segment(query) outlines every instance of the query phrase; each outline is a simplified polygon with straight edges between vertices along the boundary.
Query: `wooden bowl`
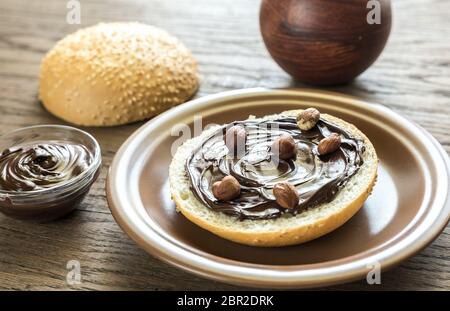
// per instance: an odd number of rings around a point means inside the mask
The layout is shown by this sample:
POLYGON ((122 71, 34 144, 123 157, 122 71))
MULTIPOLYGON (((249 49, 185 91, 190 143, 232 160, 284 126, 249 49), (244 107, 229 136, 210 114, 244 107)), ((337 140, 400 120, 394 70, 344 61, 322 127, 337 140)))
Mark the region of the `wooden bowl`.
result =
POLYGON ((351 0, 342 1, 330 0, 263 0, 260 12, 260 26, 263 39, 269 52, 276 62, 288 73, 299 81, 310 84, 323 85, 333 85, 347 83, 367 69, 378 57, 382 51, 389 36, 391 25, 391 9, 390 0, 379 0, 373 1, 351 0), (378 9, 369 5, 378 2, 380 20, 378 25, 372 18, 378 9), (371 24, 368 22, 368 13, 371 24))

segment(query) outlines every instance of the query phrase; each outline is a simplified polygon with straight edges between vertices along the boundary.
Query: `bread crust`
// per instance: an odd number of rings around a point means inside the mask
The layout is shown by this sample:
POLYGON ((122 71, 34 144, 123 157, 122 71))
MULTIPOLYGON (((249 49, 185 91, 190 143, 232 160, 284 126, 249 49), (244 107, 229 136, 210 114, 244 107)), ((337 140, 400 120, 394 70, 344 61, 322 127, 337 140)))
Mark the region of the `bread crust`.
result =
POLYGON ((39 92, 39 97, 46 109, 54 115, 68 122, 85 126, 108 126, 119 125, 146 119, 156 115, 191 98, 198 88, 198 78, 197 63, 189 51, 180 41, 163 30, 152 26, 139 23, 103 23, 90 27, 81 29, 63 38, 48 52, 41 62, 39 92))
MULTIPOLYGON (((357 137, 363 139, 367 152, 374 157, 368 162, 365 160, 363 165, 372 165, 366 169, 368 176, 364 176, 361 180, 365 182, 359 193, 355 194, 352 200, 335 211, 311 222, 305 222, 298 225, 266 231, 256 230, 239 230, 226 225, 220 225, 213 223, 193 212, 188 200, 184 200, 181 194, 173 185, 173 178, 175 178, 174 169, 171 164, 170 174, 171 194, 176 204, 177 208, 184 216, 197 225, 221 237, 238 243, 252 246, 267 247, 278 247, 303 243, 317 238, 331 232, 341 226, 351 218, 361 207, 371 193, 376 182, 378 159, 374 147, 368 138, 353 125, 335 117, 323 113, 322 117, 343 127, 357 137)), ((284 112, 279 115, 295 115, 302 110, 292 110, 284 112)), ((359 172, 350 178, 357 178, 359 172)), ((340 192, 345 191, 346 187, 340 190, 340 192)), ((292 220, 299 216, 293 216, 292 220)), ((256 221, 254 220, 243 220, 246 221, 256 221)), ((235 217, 235 221, 240 222, 235 217)), ((266 220, 267 221, 277 221, 275 220, 266 220)), ((202 206, 206 209, 209 207, 202 206)))

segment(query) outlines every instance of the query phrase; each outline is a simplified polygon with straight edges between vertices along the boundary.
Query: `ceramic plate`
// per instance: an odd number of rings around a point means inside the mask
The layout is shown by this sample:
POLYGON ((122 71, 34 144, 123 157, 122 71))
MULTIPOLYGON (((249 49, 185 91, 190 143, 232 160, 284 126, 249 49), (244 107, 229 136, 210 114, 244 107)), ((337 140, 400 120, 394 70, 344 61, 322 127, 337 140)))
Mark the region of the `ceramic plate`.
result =
POLYGON ((123 145, 117 153, 110 168, 107 181, 107 197, 112 212, 117 222, 128 235, 149 253, 180 268, 205 277, 231 283, 259 287, 282 288, 300 288, 329 285, 362 278, 378 263, 383 271, 418 252, 439 235, 449 220, 450 211, 449 188, 450 165, 447 154, 435 139, 421 128, 387 108, 335 93, 307 90, 286 90, 250 89, 223 93, 194 100, 172 109, 151 120, 134 133, 123 145), (213 123, 224 123, 247 118, 250 114, 260 116, 311 106, 317 107, 320 111, 334 115, 354 124, 367 135, 374 145, 380 160, 378 181, 372 194, 358 213, 339 229, 325 236, 302 245, 277 248, 260 248, 241 245, 220 238, 198 227, 176 212, 169 192, 168 173, 173 143, 181 137, 173 136, 171 131, 176 124, 188 124, 192 135, 199 135, 199 129, 192 128, 195 116, 203 116, 203 126, 213 123))

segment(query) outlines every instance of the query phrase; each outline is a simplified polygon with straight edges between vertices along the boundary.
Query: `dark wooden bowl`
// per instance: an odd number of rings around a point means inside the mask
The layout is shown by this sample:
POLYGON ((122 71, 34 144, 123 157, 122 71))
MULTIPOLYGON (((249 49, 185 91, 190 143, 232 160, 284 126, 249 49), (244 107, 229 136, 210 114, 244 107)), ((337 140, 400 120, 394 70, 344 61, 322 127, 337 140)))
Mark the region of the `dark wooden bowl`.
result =
POLYGON ((263 0, 260 12, 260 26, 262 35, 267 48, 274 60, 288 73, 299 81, 310 84, 323 85, 331 85, 347 83, 363 72, 375 61, 382 51, 388 38, 391 27, 391 7, 390 0, 381 0, 373 1, 380 4, 380 23, 368 23, 367 16, 375 7, 367 7, 369 0, 263 0))

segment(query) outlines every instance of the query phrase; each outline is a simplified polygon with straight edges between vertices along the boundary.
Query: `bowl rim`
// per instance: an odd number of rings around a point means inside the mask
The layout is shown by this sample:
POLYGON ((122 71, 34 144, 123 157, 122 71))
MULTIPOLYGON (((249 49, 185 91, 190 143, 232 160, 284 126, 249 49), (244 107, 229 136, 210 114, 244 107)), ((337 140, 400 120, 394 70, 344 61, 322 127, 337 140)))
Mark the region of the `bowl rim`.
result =
POLYGON ((43 125, 35 125, 18 128, 0 135, 0 140, 8 138, 10 136, 18 133, 36 129, 58 129, 71 132, 75 132, 89 139, 93 143, 94 151, 91 155, 92 157, 92 161, 87 168, 80 174, 66 182, 54 187, 40 189, 22 192, 0 189, 0 195, 4 195, 11 198, 16 197, 20 198, 25 195, 29 196, 50 194, 77 184, 79 181, 95 172, 101 165, 101 148, 97 140, 90 133, 75 127, 65 125, 49 124, 45 124, 43 125))
POLYGON ((279 89, 254 88, 224 92, 195 99, 171 109, 151 120, 138 129, 125 141, 116 154, 109 169, 106 184, 107 200, 113 216, 122 229, 140 246, 151 254, 171 264, 188 271, 208 278, 245 286, 290 288, 311 287, 334 284, 357 279, 365 276, 373 268, 367 264, 377 262, 385 270, 420 251, 435 239, 442 231, 450 219, 450 198, 449 194, 450 162, 448 155, 434 137, 419 126, 388 108, 378 104, 374 104, 346 95, 327 91, 308 89, 279 89), (296 96, 300 95, 335 101, 347 106, 365 110, 397 122, 408 131, 417 135, 428 150, 432 150, 431 155, 438 174, 439 188, 435 195, 431 218, 427 216, 428 224, 421 224, 396 244, 369 256, 370 261, 363 257, 351 262, 341 259, 321 263, 293 266, 282 266, 245 263, 222 258, 221 262, 215 261, 213 255, 209 256, 201 251, 193 251, 166 236, 155 227, 151 227, 150 216, 139 207, 139 198, 133 197, 134 192, 125 196, 118 191, 127 182, 117 176, 125 172, 133 151, 147 134, 179 114, 187 114, 197 109, 233 99, 245 99, 270 95, 274 96, 289 95, 296 96), (325 265, 333 262, 332 266, 325 265))

